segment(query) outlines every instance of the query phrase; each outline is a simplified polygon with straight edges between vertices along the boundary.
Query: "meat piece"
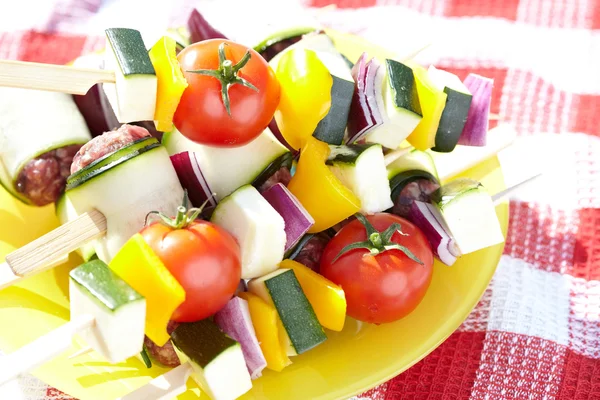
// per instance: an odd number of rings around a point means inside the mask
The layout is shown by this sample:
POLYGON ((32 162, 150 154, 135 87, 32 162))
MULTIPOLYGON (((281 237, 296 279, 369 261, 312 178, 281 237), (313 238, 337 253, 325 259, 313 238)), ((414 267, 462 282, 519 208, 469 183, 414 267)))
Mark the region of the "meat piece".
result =
POLYGON ((71 168, 71 174, 75 173, 96 160, 108 154, 110 154, 135 141, 143 138, 151 136, 147 129, 134 125, 124 124, 116 130, 106 132, 102 135, 96 137, 81 147, 75 156, 71 168))
POLYGON ((55 202, 63 192, 66 184, 66 180, 70 173, 70 167, 74 157, 82 145, 77 144, 67 146, 50 151, 35 158, 26 163, 20 172, 16 180, 16 190, 27 198, 36 206, 43 206, 55 202))
POLYGON ((288 185, 291 179, 291 174, 288 168, 284 166, 277 171, 262 184, 258 189, 261 193, 277 183, 281 183, 285 186, 288 185))
POLYGON ((432 193, 436 191, 440 186, 436 183, 428 179, 420 179, 409 183, 405 186, 395 200, 392 210, 393 214, 406 218, 408 217, 412 204, 416 200, 426 202, 430 202, 432 193))
POLYGON ((296 261, 302 264, 316 272, 320 272, 320 260, 324 250, 326 246, 330 239, 327 235, 323 234, 317 234, 307 241, 307 242, 294 259, 296 261))
MULTIPOLYGON (((163 346, 158 346, 145 335, 144 341, 144 345, 148 353, 153 360, 165 366, 170 367, 176 367, 180 365, 179 359, 174 349, 171 341, 169 341, 163 346)), ((170 321, 167 327, 167 331, 170 335, 178 325, 180 324, 174 321, 170 321)))

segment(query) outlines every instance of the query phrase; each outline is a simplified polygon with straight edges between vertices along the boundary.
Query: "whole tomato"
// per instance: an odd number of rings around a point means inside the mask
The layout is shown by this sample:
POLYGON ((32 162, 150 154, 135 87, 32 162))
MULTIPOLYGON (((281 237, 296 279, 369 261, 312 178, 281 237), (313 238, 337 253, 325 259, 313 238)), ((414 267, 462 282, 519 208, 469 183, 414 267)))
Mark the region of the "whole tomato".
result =
POLYGON ((400 217, 386 213, 380 213, 366 217, 358 214, 357 219, 344 226, 327 245, 321 258, 320 273, 343 288, 347 302, 347 314, 353 318, 361 321, 378 324, 396 321, 404 317, 414 310, 426 293, 432 277, 433 253, 425 236, 415 225, 400 217))
POLYGON ((241 279, 241 259, 240 248, 235 238, 222 228, 210 222, 186 217, 185 207, 180 207, 180 216, 172 221, 162 215, 162 221, 153 222, 139 232, 186 292, 185 301, 174 312, 171 319, 177 322, 193 322, 209 317, 224 307, 234 294, 241 279))
POLYGON ((231 41, 222 39, 211 39, 192 44, 178 54, 178 60, 188 85, 181 98, 173 119, 176 128, 185 136, 198 143, 221 147, 237 147, 248 143, 258 136, 269 124, 279 103, 280 97, 280 87, 274 72, 264 58, 252 49, 231 41))

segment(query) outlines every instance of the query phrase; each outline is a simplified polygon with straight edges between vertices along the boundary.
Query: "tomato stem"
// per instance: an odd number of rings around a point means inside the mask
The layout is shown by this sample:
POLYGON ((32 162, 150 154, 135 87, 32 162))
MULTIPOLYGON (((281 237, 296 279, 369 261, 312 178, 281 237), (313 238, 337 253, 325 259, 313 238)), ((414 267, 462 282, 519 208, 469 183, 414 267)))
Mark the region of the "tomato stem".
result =
POLYGON ((231 116, 230 101, 228 90, 231 86, 238 84, 251 89, 257 92, 260 90, 251 83, 238 75, 241 69, 247 64, 251 57, 251 53, 249 49, 238 63, 234 65, 232 61, 227 59, 225 53, 225 46, 228 44, 224 42, 219 45, 218 51, 219 59, 219 67, 215 70, 208 69, 190 70, 186 70, 186 72, 199 74, 212 77, 220 81, 221 85, 221 93, 223 103, 229 116, 231 116))
POLYGON ((404 236, 408 235, 401 231, 401 227, 400 224, 396 223, 391 224, 387 229, 382 232, 377 231, 377 230, 364 215, 358 213, 354 215, 360 223, 364 226, 367 234, 368 240, 361 242, 352 243, 344 247, 333 260, 332 263, 334 262, 344 254, 352 250, 359 248, 369 250, 368 254, 374 256, 390 250, 400 250, 408 257, 419 264, 424 265, 424 263, 419 259, 406 247, 391 241, 392 237, 395 233, 399 233, 404 236))
POLYGON ((193 208, 188 208, 189 202, 187 190, 184 190, 184 197, 182 203, 182 205, 177 208, 177 213, 175 218, 171 218, 159 211, 152 211, 147 214, 145 221, 145 226, 149 225, 150 217, 154 215, 158 216, 161 222, 173 229, 183 229, 190 225, 194 221, 196 220, 203 210, 209 200, 208 198, 199 208, 191 207, 193 208))

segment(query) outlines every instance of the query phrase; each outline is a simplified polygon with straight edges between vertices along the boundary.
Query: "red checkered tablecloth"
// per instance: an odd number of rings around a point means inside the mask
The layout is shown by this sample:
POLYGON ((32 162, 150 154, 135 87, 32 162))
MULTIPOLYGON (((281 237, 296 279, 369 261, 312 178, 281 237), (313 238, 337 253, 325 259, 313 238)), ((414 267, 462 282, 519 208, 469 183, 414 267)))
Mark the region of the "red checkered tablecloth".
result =
MULTIPOLYGON (((537 163, 544 154, 552 154, 552 173, 511 199, 509 233, 501 263, 482 299, 462 326, 430 355, 397 378, 357 397, 361 399, 600 399, 600 0, 505 0, 501 1, 427 0, 309 0, 304 3, 328 27, 351 32, 393 50, 406 49, 406 42, 434 44, 416 60, 456 73, 462 78, 470 71, 495 79, 492 111, 517 128, 522 142, 531 148, 518 162, 537 163)), ((108 26, 130 26, 141 30, 160 29, 184 24, 191 9, 209 0, 168 0, 151 5, 146 0, 32 0, 19 2, 4 0, 0 1, 0 58, 62 63, 102 47, 101 31, 108 26)), ((29 376, 17 382, 23 399, 71 399, 29 376)), ((0 395, 2 399, 18 399, 17 394, 0 395)))

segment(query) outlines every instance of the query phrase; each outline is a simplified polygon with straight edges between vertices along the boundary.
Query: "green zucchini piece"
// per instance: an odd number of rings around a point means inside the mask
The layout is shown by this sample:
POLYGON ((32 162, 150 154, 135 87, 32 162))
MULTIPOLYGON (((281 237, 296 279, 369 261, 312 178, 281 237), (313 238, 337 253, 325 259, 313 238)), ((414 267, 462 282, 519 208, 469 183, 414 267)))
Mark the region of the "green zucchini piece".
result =
POLYGON ((96 169, 105 167, 107 165, 112 163, 125 156, 129 153, 157 142, 157 140, 153 138, 145 137, 132 142, 116 151, 105 155, 96 160, 79 170, 69 176, 67 180, 74 181, 80 179, 91 171, 96 169))
POLYGON ((146 305, 146 299, 118 276, 103 262, 99 260, 94 260, 81 265, 70 272, 69 289, 71 305, 71 321, 84 315, 91 315, 95 318, 93 326, 79 333, 83 339, 96 351, 111 362, 121 362, 138 354, 143 347, 146 305))
POLYGON ((439 178, 436 166, 432 157, 428 152, 422 151, 414 148, 412 151, 396 160, 387 166, 388 178, 391 179, 396 175, 404 171, 419 170, 428 172, 428 174, 433 176, 436 182, 439 181, 439 178))
POLYGON ((415 82, 414 73, 411 68, 401 63, 387 59, 385 65, 378 69, 375 79, 375 86, 381 88, 381 96, 376 97, 377 104, 382 118, 382 123, 372 128, 365 136, 365 141, 369 143, 378 143, 390 149, 397 149, 402 143, 415 129, 422 119, 421 110, 415 82))
POLYGON ((266 128, 257 138, 245 145, 232 148, 221 148, 202 145, 192 141, 175 129, 163 135, 162 143, 171 155, 187 151, 196 153, 198 165, 211 191, 216 194, 215 199, 219 201, 229 195, 242 186, 249 184, 254 184, 271 176, 262 175, 267 169, 279 162, 285 165, 287 158, 283 156, 291 152, 266 128))
POLYGON ((451 152, 457 144, 466 122, 472 99, 472 95, 466 87, 457 76, 449 72, 437 69, 433 65, 428 69, 428 74, 432 81, 439 89, 443 89, 447 96, 446 104, 442 113, 436 134, 435 141, 435 145, 431 150, 438 152, 451 152))
POLYGON ((294 38, 314 31, 316 28, 308 27, 295 27, 293 28, 276 32, 271 35, 256 45, 254 46, 254 50, 260 53, 267 51, 269 47, 286 40, 294 38))
POLYGON ((251 389, 252 384, 240 344, 221 331, 216 324, 208 319, 204 319, 193 323, 182 323, 172 332, 172 341, 182 364, 188 361, 193 369, 192 377, 205 392, 213 399, 236 399, 251 389))
POLYGON ((147 368, 152 368, 152 361, 149 355, 145 346, 144 346, 142 350, 139 354, 138 356, 139 358, 146 367, 147 368))
POLYGON ((97 301, 99 305, 113 312, 119 308, 132 302, 144 299, 140 294, 114 273, 108 267, 105 263, 99 260, 94 260, 81 265, 72 270, 69 275, 72 281, 79 285, 83 289, 88 292, 87 295, 97 301))
POLYGON ((396 107, 406 109, 422 117, 422 113, 413 71, 412 68, 394 60, 386 59, 386 63, 388 74, 388 81, 394 95, 394 100, 396 107))
POLYGON ((115 52, 120 69, 124 76, 133 75, 155 75, 155 71, 146 49, 140 32, 136 30, 127 28, 108 28, 105 31, 110 46, 115 52))
POLYGON ((414 149, 409 153, 393 162, 387 166, 388 175, 391 192, 391 199, 394 201, 407 184, 422 179, 426 179, 439 184, 439 179, 436 167, 430 154, 424 151, 414 149))
POLYGON ((314 137, 324 142, 334 145, 341 145, 343 141, 351 104, 355 84, 339 77, 332 75, 333 81, 331 91, 331 106, 328 113, 318 124, 313 134, 314 137))
POLYGON ((390 188, 381 144, 353 144, 342 146, 330 146, 330 154, 326 162, 335 176, 359 198, 361 203, 361 213, 372 214, 386 210, 393 206, 390 196, 390 188))
POLYGON ((160 211, 168 215, 174 215, 184 196, 184 192, 165 147, 155 142, 101 168, 95 169, 72 185, 66 192, 76 212, 80 215, 95 209, 104 214, 107 221, 107 234, 92 241, 98 258, 108 263, 120 249, 144 224, 147 214, 151 211, 160 211))
POLYGON ((317 346, 325 341, 327 337, 315 314, 314 310, 305 295, 293 271, 289 269, 280 269, 268 275, 250 281, 248 285, 249 291, 259 296, 264 300, 274 305, 278 313, 293 347, 297 354, 301 354, 317 346))
POLYGON ((108 170, 117 166, 137 156, 160 146, 160 143, 154 138, 150 138, 148 139, 141 139, 126 146, 108 155, 95 165, 91 164, 83 168, 77 173, 71 176, 67 180, 67 190, 73 189, 85 183, 108 170))
POLYGON ((122 28, 110 28, 105 30, 107 45, 105 52, 105 69, 115 71, 115 83, 103 83, 102 87, 117 118, 120 123, 128 123, 142 121, 150 121, 154 120, 158 84, 156 74, 140 32, 134 29, 122 28))
POLYGON ((496 213, 492 198, 481 183, 467 178, 459 178, 441 187, 431 195, 433 204, 437 207, 444 219, 462 254, 468 254, 490 246, 502 243, 504 238, 496 213))

